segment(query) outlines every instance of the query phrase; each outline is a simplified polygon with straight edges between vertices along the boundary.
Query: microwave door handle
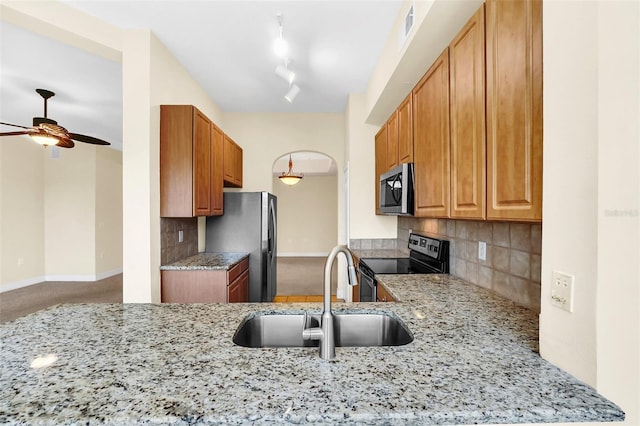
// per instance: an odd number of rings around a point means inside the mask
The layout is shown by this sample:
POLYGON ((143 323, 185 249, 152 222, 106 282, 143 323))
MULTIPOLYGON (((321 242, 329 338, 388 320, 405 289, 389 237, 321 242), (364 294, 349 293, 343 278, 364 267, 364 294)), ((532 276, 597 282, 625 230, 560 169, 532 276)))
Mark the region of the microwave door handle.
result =
MULTIPOLYGON (((401 193, 396 194, 397 191, 395 190, 396 186, 396 181, 397 183, 400 179, 401 174, 396 174, 392 183, 391 188, 391 193, 394 200, 396 204, 400 204, 402 196, 401 191, 399 192, 401 193)), ((399 183, 401 190, 402 188, 402 182, 399 183)))

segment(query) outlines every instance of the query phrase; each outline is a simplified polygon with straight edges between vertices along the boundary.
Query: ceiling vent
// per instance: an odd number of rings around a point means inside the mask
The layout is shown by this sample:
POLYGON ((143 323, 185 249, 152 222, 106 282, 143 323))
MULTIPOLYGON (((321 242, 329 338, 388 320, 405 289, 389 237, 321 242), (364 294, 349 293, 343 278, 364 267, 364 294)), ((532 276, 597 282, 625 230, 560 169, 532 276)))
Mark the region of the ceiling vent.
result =
POLYGON ((401 26, 399 30, 399 43, 398 48, 401 49, 404 45, 407 39, 413 28, 414 24, 414 8, 415 2, 410 7, 405 17, 404 21, 404 25, 401 26))

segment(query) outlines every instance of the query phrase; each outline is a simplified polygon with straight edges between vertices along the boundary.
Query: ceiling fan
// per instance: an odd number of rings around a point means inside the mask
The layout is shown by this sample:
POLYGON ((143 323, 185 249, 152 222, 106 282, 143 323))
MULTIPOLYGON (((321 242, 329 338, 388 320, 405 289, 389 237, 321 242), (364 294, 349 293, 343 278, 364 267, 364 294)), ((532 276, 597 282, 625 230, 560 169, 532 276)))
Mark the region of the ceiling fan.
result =
POLYGON ((110 145, 110 143, 100 139, 90 136, 68 132, 64 127, 58 125, 56 121, 47 117, 47 103, 48 99, 54 96, 54 92, 44 89, 36 89, 36 92, 44 99, 44 117, 33 117, 33 127, 28 127, 4 122, 0 122, 0 124, 24 129, 24 130, 9 132, 0 132, 0 136, 24 135, 28 135, 36 142, 44 146, 54 145, 65 148, 71 148, 75 146, 73 140, 96 145, 110 145))

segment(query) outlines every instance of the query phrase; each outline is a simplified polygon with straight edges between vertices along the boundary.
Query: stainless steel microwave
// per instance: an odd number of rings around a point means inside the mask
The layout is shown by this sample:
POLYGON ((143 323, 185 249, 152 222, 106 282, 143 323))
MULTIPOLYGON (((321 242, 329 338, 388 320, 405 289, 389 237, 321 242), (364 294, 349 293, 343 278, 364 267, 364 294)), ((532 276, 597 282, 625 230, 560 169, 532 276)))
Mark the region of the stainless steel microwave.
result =
POLYGON ((414 215, 414 185, 413 187, 414 172, 413 163, 403 163, 380 176, 379 190, 380 194, 379 200, 380 204, 380 211, 385 214, 394 215, 414 215))

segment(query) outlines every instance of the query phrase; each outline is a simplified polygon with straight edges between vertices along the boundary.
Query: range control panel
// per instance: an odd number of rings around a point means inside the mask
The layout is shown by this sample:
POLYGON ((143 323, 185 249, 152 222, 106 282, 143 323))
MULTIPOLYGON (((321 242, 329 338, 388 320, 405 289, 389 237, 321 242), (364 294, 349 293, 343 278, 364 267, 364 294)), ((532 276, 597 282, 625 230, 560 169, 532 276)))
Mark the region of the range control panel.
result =
POLYGON ((415 234, 410 234, 409 239, 408 248, 435 259, 441 259, 445 256, 448 249, 448 241, 444 241, 415 234))

